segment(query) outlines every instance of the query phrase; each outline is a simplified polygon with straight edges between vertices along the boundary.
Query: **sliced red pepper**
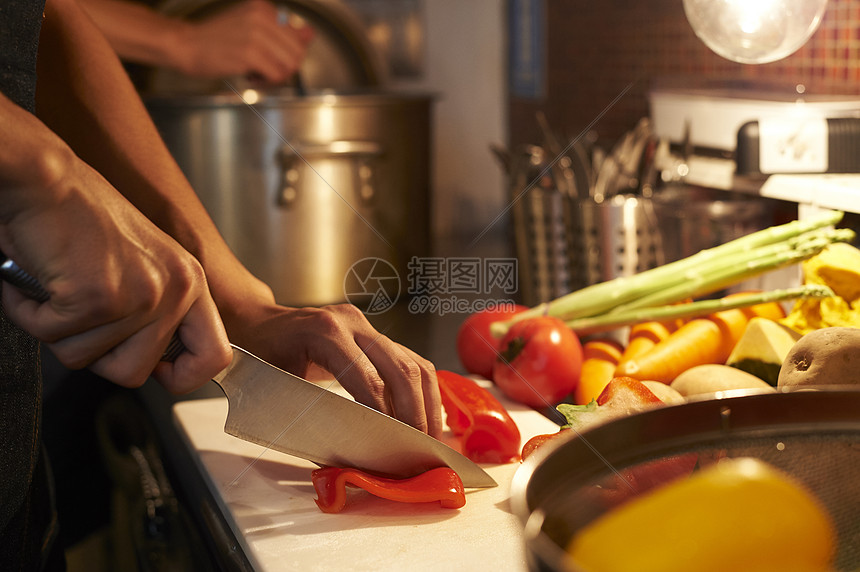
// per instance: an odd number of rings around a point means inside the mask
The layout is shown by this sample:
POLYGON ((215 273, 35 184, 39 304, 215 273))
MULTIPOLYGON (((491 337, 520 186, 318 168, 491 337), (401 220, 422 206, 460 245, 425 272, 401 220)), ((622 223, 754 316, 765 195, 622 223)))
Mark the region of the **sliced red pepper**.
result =
POLYGON ((437 372, 443 407, 446 413, 448 425, 456 435, 462 436, 463 454, 475 462, 494 463, 509 463, 518 461, 521 438, 518 428, 502 404, 488 391, 464 376, 448 371, 441 370, 437 372))
POLYGON ((394 501, 408 503, 439 502, 443 508, 460 508, 465 505, 465 494, 462 482, 456 472, 447 467, 435 468, 413 477, 404 479, 394 479, 375 476, 356 469, 349 468, 327 467, 312 471, 312 481, 318 497, 315 502, 322 511, 328 513, 338 513, 346 506, 346 485, 361 488, 378 497, 394 501))

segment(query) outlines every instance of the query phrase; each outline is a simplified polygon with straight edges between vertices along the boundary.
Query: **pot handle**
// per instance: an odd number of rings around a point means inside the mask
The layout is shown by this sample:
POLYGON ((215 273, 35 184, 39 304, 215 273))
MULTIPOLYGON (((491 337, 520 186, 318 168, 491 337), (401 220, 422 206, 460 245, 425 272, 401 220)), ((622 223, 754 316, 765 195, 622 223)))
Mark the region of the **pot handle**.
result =
POLYGON ((301 176, 300 171, 301 164, 306 164, 313 170, 315 176, 320 176, 314 169, 310 161, 314 159, 345 159, 354 161, 356 165, 359 195, 362 201, 366 203, 372 199, 375 194, 373 182, 373 172, 372 161, 384 153, 379 143, 371 141, 360 141, 338 140, 320 144, 308 144, 286 145, 281 148, 281 159, 283 168, 282 187, 277 197, 278 204, 283 207, 290 207, 298 199, 298 188, 301 176))

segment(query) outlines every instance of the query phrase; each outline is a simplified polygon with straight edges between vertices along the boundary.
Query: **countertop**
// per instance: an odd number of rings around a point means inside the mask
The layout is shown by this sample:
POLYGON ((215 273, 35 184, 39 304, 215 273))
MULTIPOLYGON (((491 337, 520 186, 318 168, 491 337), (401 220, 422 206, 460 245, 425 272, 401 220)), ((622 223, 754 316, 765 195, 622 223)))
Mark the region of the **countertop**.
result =
MULTIPOLYGON (((214 502, 212 506, 235 538, 235 545, 255 570, 272 572, 298 570, 365 570, 369 571, 432 570, 491 570, 524 572, 528 569, 520 523, 509 507, 510 484, 519 463, 483 466, 499 486, 485 489, 466 489, 466 505, 458 510, 442 508, 438 503, 400 503, 379 499, 363 491, 351 489, 345 509, 340 514, 323 514, 314 503, 316 496, 310 478, 314 464, 237 439, 222 432, 227 410, 226 398, 179 402, 174 408, 174 418, 189 456, 193 459, 214 502)), ((555 425, 533 410, 508 402, 504 403, 521 431, 523 442, 534 435, 554 431, 555 425)), ((459 440, 448 431, 444 441, 458 449, 459 440)))
MULTIPOLYGON (((137 391, 158 429, 165 464, 181 502, 186 506, 208 545, 217 566, 225 569, 252 570, 255 557, 245 553, 250 547, 242 529, 236 526, 235 518, 218 486, 213 485, 212 475, 199 455, 189 455, 190 434, 174 416, 174 408, 180 401, 205 400, 211 404, 183 405, 180 409, 192 416, 199 414, 212 423, 212 400, 223 399, 223 393, 214 382, 188 395, 179 398, 170 395, 151 380, 137 391)), ((454 296, 469 303, 457 311, 445 309, 428 312, 410 305, 410 296, 402 296, 394 306, 379 314, 366 316, 378 331, 431 360, 437 368, 463 372, 456 353, 456 331, 474 305, 498 301, 513 301, 516 295, 497 290, 451 293, 437 292, 437 297, 454 296)), ((433 256, 468 258, 505 258, 510 256, 509 242, 505 236, 491 233, 472 244, 472 237, 437 240, 433 256)), ((507 491, 504 483, 510 482, 515 466, 493 467, 491 474, 503 485, 492 492, 480 491, 474 498, 489 499, 486 503, 471 501, 466 506, 480 507, 460 516, 459 522, 468 522, 471 526, 480 528, 481 523, 467 514, 486 513, 488 506, 505 504, 507 491)), ((556 426, 537 412, 524 410, 517 415, 526 415, 526 433, 533 433, 541 429, 551 430, 556 426)), ((459 521, 457 517, 436 514, 420 516, 417 527, 423 522, 459 521)), ((493 515, 504 524, 503 531, 510 536, 513 526, 512 515, 501 511, 493 515)), ((212 439, 242 442, 223 434, 223 418, 212 439)), ((312 506, 303 508, 302 515, 319 511, 311 501, 312 506)), ((290 527, 283 521, 281 533, 289 535, 290 527)), ((509 569, 518 570, 523 569, 522 561, 518 561, 509 569)), ((333 519, 328 522, 336 528, 344 521, 333 519)), ((263 467, 278 467, 268 459, 263 467)), ((237 446, 257 447, 250 443, 237 446)), ((215 455, 223 460, 231 456, 215 455)))

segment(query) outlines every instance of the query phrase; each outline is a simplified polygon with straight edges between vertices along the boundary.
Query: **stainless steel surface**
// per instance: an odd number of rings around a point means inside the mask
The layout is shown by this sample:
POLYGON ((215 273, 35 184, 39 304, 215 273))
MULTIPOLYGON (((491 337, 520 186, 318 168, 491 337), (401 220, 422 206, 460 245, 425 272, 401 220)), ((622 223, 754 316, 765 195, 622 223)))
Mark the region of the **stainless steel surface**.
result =
POLYGON ((641 118, 635 129, 624 134, 609 154, 602 162, 596 176, 595 183, 591 190, 591 197, 599 203, 618 195, 630 194, 648 197, 653 189, 654 177, 657 173, 652 170, 656 141, 649 118, 641 118))
POLYGON ((572 243, 570 255, 574 289, 624 276, 629 276, 661 265, 669 260, 665 255, 664 242, 652 200, 644 197, 618 194, 602 202, 581 201, 578 205, 578 216, 571 216, 572 226, 570 233, 572 243))
POLYGON ((567 182, 558 183, 559 177, 553 177, 551 164, 555 158, 537 146, 528 146, 519 150, 511 159, 511 192, 514 234, 520 274, 520 290, 525 304, 532 305, 547 301, 589 285, 652 268, 665 262, 660 231, 651 200, 645 197, 619 194, 598 202, 583 192, 576 195, 567 191, 567 182))
POLYGON ((232 364, 214 378, 227 396, 230 407, 224 431, 242 439, 323 465, 355 468, 398 478, 411 477, 436 467, 449 466, 457 472, 466 487, 496 487, 495 481, 478 465, 445 444, 393 418, 277 368, 234 346, 232 364))
POLYGON ((694 185, 674 184, 664 188, 654 196, 654 204, 665 246, 668 262, 694 254, 698 251, 720 245, 750 233, 772 226, 775 222, 775 206, 777 201, 766 198, 703 188, 694 185))
MULTIPOLYGON (((725 457, 757 457, 794 477, 819 499, 836 524, 839 546, 836 562, 837 570, 856 570, 860 563, 860 490, 855 482, 860 466, 860 389, 835 387, 818 390, 776 393, 727 392, 716 399, 704 399, 677 406, 667 407, 616 420, 583 433, 580 437, 575 434, 539 451, 519 468, 512 483, 512 508, 524 527, 531 568, 543 570, 577 570, 576 563, 566 561, 563 549, 578 529, 612 508, 596 500, 595 491, 612 489, 613 482, 628 499, 631 493, 617 484, 617 478, 649 463, 676 459, 682 455, 696 455, 699 463, 725 457)), ((663 483, 674 475, 664 475, 663 483)))
POLYGON ((509 160, 509 192, 515 244, 518 261, 520 292, 523 304, 532 305, 553 299, 574 289, 569 258, 570 246, 568 230, 572 226, 570 217, 574 214, 571 207, 573 200, 567 190, 559 188, 558 178, 553 175, 559 171, 553 166, 555 157, 539 146, 527 145, 514 150, 509 160))
POLYGON ((405 284, 410 258, 430 255, 430 134, 432 97, 425 94, 366 93, 312 94, 302 97, 272 92, 253 92, 258 101, 247 106, 237 94, 149 97, 146 103, 166 143, 203 202, 230 247, 251 271, 272 287, 278 301, 290 305, 319 305, 345 301, 344 282, 351 265, 370 256, 390 262, 405 284))

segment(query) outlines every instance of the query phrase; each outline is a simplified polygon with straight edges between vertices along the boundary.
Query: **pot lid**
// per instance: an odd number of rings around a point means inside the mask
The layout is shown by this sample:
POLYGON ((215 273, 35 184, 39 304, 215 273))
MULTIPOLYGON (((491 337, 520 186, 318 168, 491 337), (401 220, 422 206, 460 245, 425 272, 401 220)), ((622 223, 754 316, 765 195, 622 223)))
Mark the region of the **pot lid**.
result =
MULTIPOLYGON (((380 55, 369 39, 360 19, 354 11, 338 0, 272 0, 289 14, 303 18, 315 31, 300 72, 304 88, 311 90, 351 90, 381 86, 385 80, 385 68, 380 55)), ((164 68, 156 68, 151 70, 145 91, 150 94, 179 93, 211 94, 226 91, 225 83, 222 79, 204 80, 185 76, 175 71, 164 68)), ((205 17, 225 8, 238 0, 168 0, 159 7, 163 13, 193 19, 205 17)), ((228 79, 231 86, 240 89, 250 87, 248 78, 237 77, 228 79)))

